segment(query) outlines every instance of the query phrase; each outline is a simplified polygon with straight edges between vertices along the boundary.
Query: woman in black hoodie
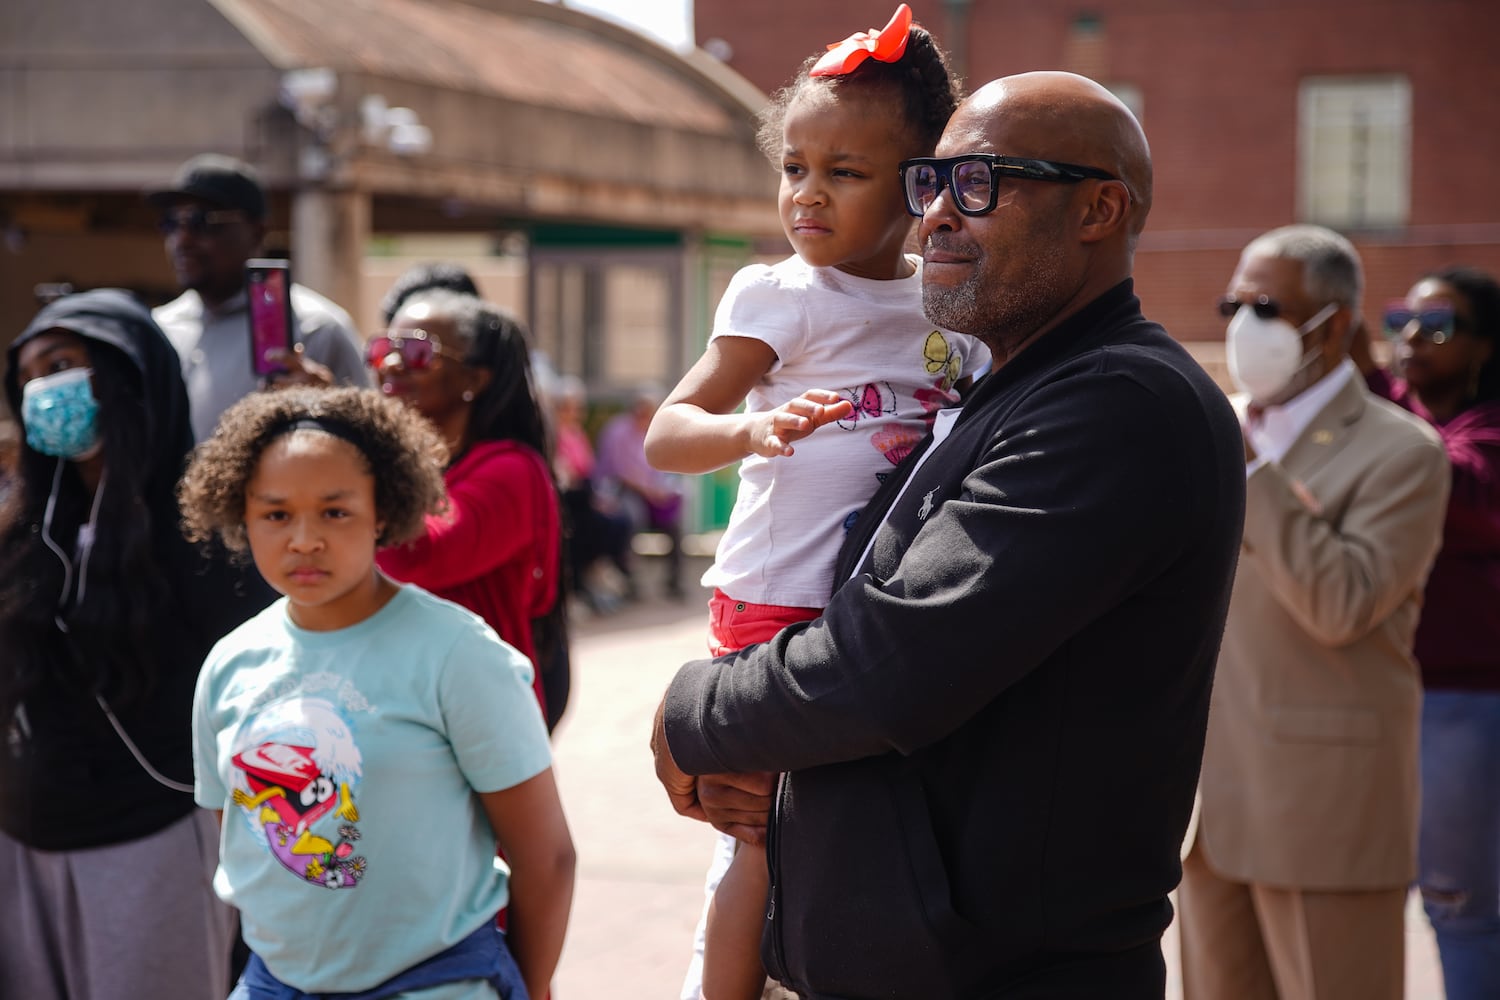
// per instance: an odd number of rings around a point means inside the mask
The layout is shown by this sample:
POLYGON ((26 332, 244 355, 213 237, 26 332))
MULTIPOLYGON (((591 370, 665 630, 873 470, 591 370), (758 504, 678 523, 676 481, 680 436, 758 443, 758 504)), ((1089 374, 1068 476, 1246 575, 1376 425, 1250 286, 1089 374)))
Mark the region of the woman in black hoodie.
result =
POLYGON ((211 816, 196 809, 191 794, 190 709, 197 672, 212 642, 265 603, 267 595, 196 552, 181 536, 173 491, 193 442, 178 357, 144 308, 120 290, 96 290, 59 299, 42 310, 9 348, 4 389, 25 430, 15 486, 0 528, 0 927, 0 996, 36 998, 222 997, 234 920, 209 887, 217 859, 217 833, 211 816))

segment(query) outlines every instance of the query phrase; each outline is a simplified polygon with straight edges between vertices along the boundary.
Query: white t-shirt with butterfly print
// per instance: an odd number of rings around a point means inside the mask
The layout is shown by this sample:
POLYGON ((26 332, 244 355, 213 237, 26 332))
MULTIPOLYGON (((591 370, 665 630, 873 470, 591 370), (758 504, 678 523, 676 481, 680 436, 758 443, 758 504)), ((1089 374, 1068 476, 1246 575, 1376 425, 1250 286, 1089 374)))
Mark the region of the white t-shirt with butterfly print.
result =
POLYGON ((779 359, 746 397, 748 412, 771 410, 813 388, 835 390, 854 404, 854 414, 795 443, 792 457, 748 457, 740 463, 737 499, 713 564, 701 581, 740 602, 823 608, 834 590, 833 565, 847 531, 878 486, 930 428, 935 411, 958 403, 954 384, 989 361, 988 349, 974 338, 938 329, 922 313, 920 257, 907 255, 917 271, 908 278, 882 281, 855 277, 832 268, 812 267, 795 255, 774 265, 749 265, 735 275, 717 309, 712 337, 750 337, 768 344, 779 359))

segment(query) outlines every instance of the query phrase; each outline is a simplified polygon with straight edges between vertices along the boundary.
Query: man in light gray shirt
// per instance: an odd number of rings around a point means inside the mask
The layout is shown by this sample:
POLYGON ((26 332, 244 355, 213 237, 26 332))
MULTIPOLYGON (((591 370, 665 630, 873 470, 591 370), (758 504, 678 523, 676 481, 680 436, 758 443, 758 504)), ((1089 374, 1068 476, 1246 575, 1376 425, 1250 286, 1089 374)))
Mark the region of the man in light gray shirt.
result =
MULTIPOLYGON (((230 157, 203 153, 181 165, 170 188, 148 194, 147 200, 162 211, 161 225, 168 255, 184 294, 152 313, 181 357, 195 436, 200 441, 211 436, 223 411, 244 396, 267 386, 251 368, 245 262, 258 254, 266 229, 266 198, 250 166, 230 157)), ((270 378, 270 384, 371 384, 359 337, 347 312, 309 288, 294 284, 291 293, 296 349, 278 358, 287 372, 270 378)))

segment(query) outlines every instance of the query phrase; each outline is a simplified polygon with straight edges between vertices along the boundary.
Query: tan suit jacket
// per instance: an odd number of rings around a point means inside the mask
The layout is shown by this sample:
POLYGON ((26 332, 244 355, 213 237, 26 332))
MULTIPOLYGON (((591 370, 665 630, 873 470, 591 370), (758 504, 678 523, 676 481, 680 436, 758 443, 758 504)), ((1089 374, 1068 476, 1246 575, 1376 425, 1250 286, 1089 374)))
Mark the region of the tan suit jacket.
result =
POLYGON ((1418 808, 1418 728, 1422 687, 1411 650, 1425 579, 1439 547, 1449 485, 1448 457, 1430 426, 1376 397, 1356 377, 1313 420, 1279 463, 1267 463, 1249 475, 1243 544, 1212 697, 1200 791, 1199 842, 1212 868, 1230 880, 1312 890, 1379 889, 1406 885, 1414 875, 1418 808))

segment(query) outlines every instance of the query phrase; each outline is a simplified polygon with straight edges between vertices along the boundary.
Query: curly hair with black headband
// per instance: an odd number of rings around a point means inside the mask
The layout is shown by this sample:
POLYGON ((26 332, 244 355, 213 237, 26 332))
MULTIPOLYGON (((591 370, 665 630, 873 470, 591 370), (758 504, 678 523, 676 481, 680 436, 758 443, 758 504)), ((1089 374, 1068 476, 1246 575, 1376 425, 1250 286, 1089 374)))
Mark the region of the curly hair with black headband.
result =
POLYGON ((89 522, 94 499, 73 464, 28 448, 21 448, 11 514, 0 538, 0 650, 8 668, 0 671, 0 706, 12 707, 38 686, 46 672, 66 674, 81 691, 96 692, 124 701, 149 692, 156 676, 157 644, 153 627, 168 609, 173 597, 158 561, 175 533, 171 482, 151 481, 152 447, 141 373, 120 350, 98 341, 85 339, 99 411, 98 424, 106 471, 84 581, 68 580, 76 571, 47 546, 47 539, 67 553, 77 550, 80 529, 89 522))
POLYGON ((1490 357, 1480 369, 1474 403, 1500 400, 1500 282, 1487 273, 1474 267, 1455 265, 1429 272, 1424 278, 1440 281, 1449 285, 1467 302, 1472 319, 1472 334, 1490 342, 1492 346, 1490 357))
POLYGON ((244 521, 246 490, 267 447, 285 435, 306 427, 326 431, 355 446, 374 480, 375 511, 385 527, 377 545, 399 544, 423 533, 425 515, 442 510, 446 500, 443 478, 448 450, 430 423, 405 405, 374 390, 350 388, 299 388, 250 395, 225 412, 213 437, 196 448, 178 490, 184 532, 189 540, 205 544, 217 536, 237 559, 245 560, 249 549, 244 521))
POLYGON ((811 88, 826 88, 838 94, 889 91, 899 95, 902 117, 914 141, 913 156, 931 153, 962 97, 961 81, 950 70, 947 56, 930 33, 920 25, 912 24, 904 54, 892 64, 869 58, 847 73, 835 76, 813 76, 809 73, 824 53, 815 53, 802 64, 793 80, 774 94, 769 105, 760 115, 757 139, 760 150, 775 164, 781 163, 783 148, 783 129, 787 111, 795 99, 811 88))

